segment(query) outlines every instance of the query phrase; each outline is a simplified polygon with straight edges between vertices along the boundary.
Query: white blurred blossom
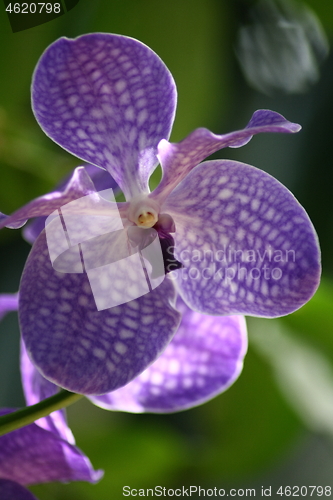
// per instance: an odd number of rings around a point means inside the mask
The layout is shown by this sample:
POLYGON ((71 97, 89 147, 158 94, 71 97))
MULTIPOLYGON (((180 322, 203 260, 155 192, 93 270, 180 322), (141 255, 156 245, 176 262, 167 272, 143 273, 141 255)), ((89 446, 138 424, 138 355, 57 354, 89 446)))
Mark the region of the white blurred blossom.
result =
POLYGON ((270 94, 278 91, 288 93, 299 93, 304 92, 320 78, 319 67, 322 60, 327 56, 329 49, 327 38, 318 18, 312 10, 304 4, 289 0, 260 0, 248 13, 250 22, 239 29, 236 49, 236 53, 245 77, 249 84, 263 93, 270 94))

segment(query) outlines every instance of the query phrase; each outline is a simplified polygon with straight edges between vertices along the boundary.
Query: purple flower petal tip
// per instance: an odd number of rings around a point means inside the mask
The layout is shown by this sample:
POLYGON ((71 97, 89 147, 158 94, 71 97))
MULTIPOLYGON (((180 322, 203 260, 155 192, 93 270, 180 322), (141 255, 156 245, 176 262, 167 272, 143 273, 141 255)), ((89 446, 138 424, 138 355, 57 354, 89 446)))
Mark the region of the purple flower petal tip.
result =
POLYGON ((95 192, 95 187, 84 167, 77 167, 74 171, 64 190, 52 192, 35 199, 19 209, 11 215, 0 221, 0 228, 5 227, 21 227, 28 219, 36 217, 47 216, 60 207, 76 199, 95 192))
POLYGON ((27 219, 18 221, 16 222, 10 222, 10 216, 4 214, 0 212, 0 228, 5 227, 12 229, 18 229, 22 227, 27 221, 27 219))
MULTIPOLYGON (((24 485, 28 485, 46 482, 58 481, 65 482, 82 480, 95 483, 102 477, 103 471, 94 471, 89 461, 78 448, 68 443, 55 434, 43 429, 34 423, 0 437, 0 477, 24 485)), ((13 410, 0 410, 1 415, 13 410)))
POLYGON ((204 128, 200 128, 195 130, 183 140, 176 144, 170 143, 166 140, 162 140, 158 146, 158 156, 162 166, 163 172, 162 180, 151 196, 157 199, 162 203, 172 191, 190 172, 195 167, 204 159, 215 152, 223 148, 228 147, 236 148, 247 144, 255 134, 271 132, 281 133, 294 133, 300 130, 301 126, 285 119, 281 114, 268 110, 257 110, 253 115, 247 125, 244 129, 223 135, 217 135, 204 128))
POLYGON ((261 109, 254 112, 246 128, 250 128, 268 126, 272 127, 272 132, 280 131, 294 133, 299 132, 303 128, 299 124, 288 121, 285 117, 280 114, 279 113, 264 109, 261 109))

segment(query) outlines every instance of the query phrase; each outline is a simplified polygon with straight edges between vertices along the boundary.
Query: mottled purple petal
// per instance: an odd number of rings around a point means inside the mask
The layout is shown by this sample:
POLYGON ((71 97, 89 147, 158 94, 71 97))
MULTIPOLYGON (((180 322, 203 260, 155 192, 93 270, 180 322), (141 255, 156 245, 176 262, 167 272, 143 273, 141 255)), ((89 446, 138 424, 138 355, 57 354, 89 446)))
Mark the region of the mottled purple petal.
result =
POLYGON ((111 176, 108 171, 104 170, 103 168, 97 167, 91 164, 89 165, 85 165, 84 167, 89 176, 93 182, 95 187, 96 191, 100 191, 112 188, 115 193, 119 192, 119 188, 114 180, 111 176))
POLYGON ((15 222, 8 222, 9 216, 1 212, 0 213, 0 228, 5 227, 12 229, 18 229, 22 227, 26 222, 26 220, 15 222))
POLYGON ((117 410, 133 412, 169 412, 183 410, 201 404, 227 389, 234 382, 241 372, 247 348, 247 337, 245 320, 243 316, 231 316, 223 317, 204 315, 189 309, 182 300, 178 298, 177 307, 182 313, 182 321, 176 334, 161 356, 154 363, 135 379, 124 387, 105 395, 89 398, 97 405, 110 410, 117 410))
POLYGON ((34 243, 38 236, 45 227, 45 223, 47 218, 46 216, 40 216, 28 222, 28 223, 24 228, 22 234, 25 240, 32 245, 34 243))
POLYGON ((176 245, 175 256, 185 267, 175 272, 182 297, 191 308, 209 314, 242 314, 272 317, 285 315, 299 308, 311 298, 318 286, 320 275, 320 252, 316 233, 306 212, 288 190, 268 174, 248 165, 228 160, 218 160, 203 163, 193 170, 168 198, 163 210, 172 216, 176 225, 175 241, 176 245))
POLYGON ((18 295, 17 293, 15 294, 0 294, 0 321, 8 312, 13 311, 17 311, 18 307, 18 295))
MULTIPOLYGON (((95 187, 96 191, 100 191, 112 188, 115 194, 119 189, 114 181, 108 172, 101 168, 99 168, 93 165, 85 165, 84 168, 93 182, 95 187)), ((40 216, 28 223, 25 227, 23 231, 23 236, 29 243, 33 244, 36 239, 40 233, 45 227, 46 216, 40 216)), ((66 190, 71 182, 72 174, 64 179, 56 186, 55 191, 62 192, 66 190)))
MULTIPOLYGON (((22 383, 25 399, 28 406, 36 404, 45 399, 52 396, 58 392, 59 387, 44 378, 31 362, 27 354, 25 346, 23 341, 21 341, 21 359, 20 363, 22 383)), ((67 424, 65 408, 61 410, 58 410, 45 417, 39 419, 34 422, 45 429, 54 433, 71 444, 75 444, 74 436, 73 435, 67 424)))
POLYGON ((89 176, 86 172, 84 167, 79 167, 75 169, 73 174, 64 191, 55 191, 35 199, 19 209, 11 215, 0 221, 0 228, 5 227, 12 227, 12 224, 18 224, 17 227, 21 227, 28 219, 41 216, 48 216, 55 210, 71 201, 95 192, 95 187, 89 176))
MULTIPOLYGON (((154 290, 138 298, 122 305, 98 311, 86 273, 77 274, 57 272, 52 268, 43 230, 35 243, 26 264, 21 281, 19 318, 23 337, 29 356, 44 376, 58 385, 74 392, 86 394, 100 394, 108 392, 126 384, 153 362, 171 339, 178 326, 179 314, 174 308, 175 292, 173 283, 166 279, 154 290)), ((117 286, 124 287, 120 276, 110 288, 110 294, 118 290, 117 286)))
POLYGON ((152 171, 157 164, 156 151, 158 142, 163 138, 168 138, 174 118, 176 102, 176 90, 172 76, 164 64, 154 52, 141 42, 123 36, 99 33, 84 35, 73 40, 62 38, 51 45, 43 54, 35 70, 32 88, 32 97, 34 113, 44 132, 65 149, 88 162, 104 168, 110 172, 128 198, 140 192, 148 192, 148 180, 152 171))
MULTIPOLYGON (((57 392, 59 388, 44 378, 38 371, 30 361, 27 355, 22 341, 21 350, 21 373, 23 388, 27 405, 33 405, 46 398, 51 396, 57 392)), ((51 414, 47 417, 35 421, 42 427, 55 433, 72 444, 74 444, 74 438, 66 422, 65 410, 59 410, 51 414)), ((2 294, 0 297, 0 321, 7 312, 18 310, 18 294, 2 294)))
POLYGON ((25 488, 19 484, 13 481, 5 479, 0 479, 0 496, 1 500, 38 500, 35 496, 25 488))
POLYGON ((159 143, 158 150, 158 156, 160 160, 163 172, 163 177, 160 184, 154 191, 151 196, 162 202, 175 187, 187 176, 190 171, 204 159, 213 153, 225 147, 239 147, 244 145, 249 142, 253 135, 264 132, 281 132, 292 133, 297 132, 301 129, 300 125, 288 121, 281 115, 275 112, 267 110, 257 110, 253 115, 249 123, 244 129, 223 135, 216 135, 204 128, 197 129, 179 143, 170 143, 164 139, 159 143))
MULTIPOLYGON (((24 485, 56 481, 66 482, 80 480, 95 482, 101 478, 103 471, 94 471, 88 458, 77 448, 71 445, 56 435, 43 429, 34 423, 0 437, 0 477, 14 481, 24 485)), ((0 415, 5 414, 14 410, 0 410, 0 415)))

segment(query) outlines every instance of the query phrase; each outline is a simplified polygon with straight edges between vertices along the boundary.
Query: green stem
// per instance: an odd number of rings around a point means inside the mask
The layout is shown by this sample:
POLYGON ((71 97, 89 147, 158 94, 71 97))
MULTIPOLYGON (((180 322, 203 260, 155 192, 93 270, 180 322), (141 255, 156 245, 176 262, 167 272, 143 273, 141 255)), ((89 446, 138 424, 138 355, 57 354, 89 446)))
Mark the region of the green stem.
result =
POLYGON ((74 393, 64 390, 60 390, 58 393, 36 404, 5 415, 0 417, 0 436, 7 433, 25 426, 40 418, 48 415, 54 411, 69 406, 78 400, 83 397, 83 395, 74 393))

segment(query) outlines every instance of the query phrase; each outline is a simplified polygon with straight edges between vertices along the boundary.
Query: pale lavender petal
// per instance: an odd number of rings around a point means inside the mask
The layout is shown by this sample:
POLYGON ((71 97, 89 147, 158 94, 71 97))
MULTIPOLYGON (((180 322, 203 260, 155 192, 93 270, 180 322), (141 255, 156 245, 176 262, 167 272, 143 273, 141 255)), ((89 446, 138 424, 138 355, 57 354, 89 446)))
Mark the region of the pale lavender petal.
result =
MULTIPOLYGON (((89 460, 77 447, 73 446, 58 436, 34 424, 30 424, 0 437, 0 477, 14 481, 24 485, 56 481, 66 482, 80 480, 91 482, 97 482, 102 476, 102 471, 94 471, 89 460)), ((0 415, 13 411, 1 409, 0 415)))
MULTIPOLYGON (((84 168, 86 172, 87 172, 95 187, 96 191, 100 191, 112 188, 115 194, 119 189, 114 181, 108 172, 103 169, 97 167, 93 165, 85 165, 84 168)), ((33 220, 28 223, 23 230, 23 236, 29 243, 33 244, 36 239, 40 233, 45 227, 46 216, 40 216, 33 220)), ((71 182, 71 178, 73 174, 72 174, 64 179, 56 186, 55 191, 62 192, 66 190, 71 182)))
POLYGON ((15 294, 0 294, 0 320, 9 312, 18 310, 18 295, 17 293, 15 294))
POLYGON ((89 176, 86 172, 84 167, 77 167, 74 172, 64 191, 55 191, 35 199, 19 209, 11 215, 0 221, 0 228, 5 227, 12 227, 12 224, 20 224, 16 227, 21 227, 28 219, 41 216, 48 216, 55 210, 71 201, 81 197, 95 192, 95 187, 89 176))
MULTIPOLYGON (((36 241, 28 259, 21 279, 19 315, 22 335, 29 355, 33 362, 45 377, 58 385, 71 391, 86 394, 100 394, 108 392, 126 384, 153 362, 169 342, 178 326, 180 316, 173 306, 175 298, 174 285, 168 279, 164 279, 163 283, 152 291, 128 303, 98 311, 86 273, 77 274, 55 272, 51 264, 44 230, 36 241)), ((109 293, 118 292, 117 286, 124 287, 121 276, 112 283, 109 293)))
POLYGON ((182 321, 176 334, 161 356, 154 363, 135 379, 124 387, 105 395, 91 397, 92 402, 106 409, 134 412, 159 412, 163 413, 183 410, 201 404, 227 389, 234 382, 241 372, 247 348, 247 336, 245 320, 243 316, 212 316, 200 314, 189 309, 182 300, 178 298, 177 307, 182 313, 182 321))
POLYGON ((174 273, 182 297, 192 309, 209 314, 242 314, 272 317, 286 315, 299 308, 311 298, 318 286, 320 277, 320 252, 316 233, 307 214, 288 189, 266 173, 246 164, 227 160, 218 160, 203 163, 193 170, 168 198, 163 210, 172 216, 176 224, 175 243, 175 258, 185 266, 174 273))
POLYGON ((1 500, 38 500, 35 496, 25 488, 19 484, 13 481, 5 479, 0 479, 0 496, 1 500))
POLYGON ((301 129, 300 125, 288 121, 281 115, 275 112, 267 110, 257 110, 253 115, 249 123, 244 129, 223 135, 216 135, 204 128, 197 129, 179 143, 170 143, 164 139, 159 143, 158 150, 158 156, 160 160, 163 172, 163 176, 159 185, 150 196, 163 202, 170 192, 187 176, 190 171, 204 159, 213 153, 225 147, 239 147, 244 145, 249 142, 253 135, 264 132, 278 132, 293 133, 297 132, 301 129))
MULTIPOLYGON (((52 396, 58 392, 59 387, 44 378, 31 362, 27 354, 25 346, 23 341, 21 341, 21 356, 20 363, 22 383, 25 399, 28 406, 36 404, 45 399, 52 396)), ((54 412, 47 416, 39 419, 35 421, 36 424, 45 429, 54 433, 71 444, 75 444, 74 436, 73 435, 67 424, 65 408, 54 412)))
POLYGON ((51 45, 43 54, 35 70, 32 88, 33 107, 36 118, 46 134, 65 149, 88 162, 104 168, 110 172, 128 198, 140 192, 148 192, 148 182, 150 174, 158 162, 156 156, 158 142, 163 138, 168 138, 174 118, 176 102, 176 90, 172 76, 164 64, 154 52, 141 42, 124 36, 100 33, 84 35, 73 40, 62 38, 51 45))

